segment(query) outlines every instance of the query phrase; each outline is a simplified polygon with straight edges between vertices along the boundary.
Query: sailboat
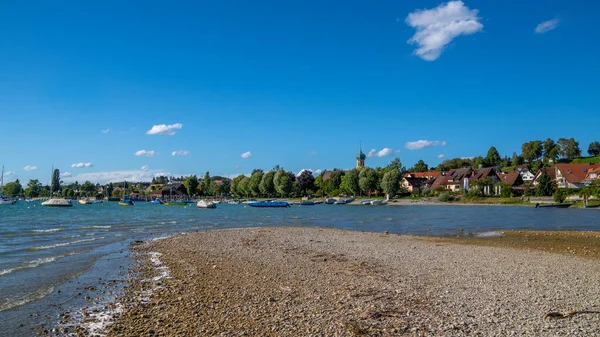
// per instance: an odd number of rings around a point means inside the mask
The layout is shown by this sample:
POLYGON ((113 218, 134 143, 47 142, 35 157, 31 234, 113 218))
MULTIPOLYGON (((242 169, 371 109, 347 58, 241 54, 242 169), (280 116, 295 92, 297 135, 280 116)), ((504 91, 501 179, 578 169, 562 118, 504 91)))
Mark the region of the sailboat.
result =
MULTIPOLYGON (((121 206, 134 206, 134 202, 130 199, 132 198, 125 198, 125 189, 123 189, 123 199, 118 202, 118 205, 121 206)), ((126 185, 126 182, 125 183, 126 185)))
POLYGON ((12 205, 16 203, 16 200, 12 198, 3 196, 1 193, 3 192, 3 180, 4 166, 2 166, 2 172, 0 176, 0 205, 12 205))
MULTIPOLYGON (((47 200, 41 203, 42 206, 55 207, 72 207, 73 205, 70 199, 60 198, 53 198, 52 196, 53 194, 52 183, 52 181, 50 185, 51 189, 50 194, 50 199, 47 200)), ((52 177, 54 173, 54 169, 52 166, 52 176, 51 174, 52 177)))

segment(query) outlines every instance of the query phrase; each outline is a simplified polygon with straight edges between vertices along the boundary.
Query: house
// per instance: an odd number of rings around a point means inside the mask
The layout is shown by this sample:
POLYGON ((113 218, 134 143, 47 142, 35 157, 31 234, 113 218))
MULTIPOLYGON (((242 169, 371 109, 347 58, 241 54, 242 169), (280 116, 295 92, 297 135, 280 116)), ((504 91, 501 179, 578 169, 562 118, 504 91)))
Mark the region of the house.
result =
POLYGON ((595 168, 589 169, 583 181, 584 185, 589 185, 597 181, 597 180, 600 175, 600 166, 595 168))
POLYGON ((442 173, 438 172, 409 172, 404 175, 401 184, 402 188, 411 193, 419 193, 422 188, 426 186, 428 182, 432 182, 442 173))
MULTIPOLYGON (((462 189, 467 190, 473 186, 479 181, 488 180, 495 184, 501 180, 498 176, 499 172, 497 168, 490 167, 486 168, 478 168, 480 169, 467 168, 453 169, 438 176, 432 184, 430 188, 434 190, 440 188, 454 192, 458 192, 462 189)), ((493 192, 490 186, 484 186, 483 193, 489 195, 493 192)))
MULTIPOLYGON (((514 192, 520 193, 524 190, 522 186, 524 182, 520 173, 516 171, 508 173, 500 173, 498 176, 501 182, 508 185, 514 192)), ((499 185, 496 189, 496 194, 500 194, 501 190, 499 185)))
POLYGON ((593 165, 591 164, 556 164, 552 167, 555 169, 555 181, 558 188, 584 188, 586 179, 590 170, 594 170, 592 173, 597 173, 595 169, 600 168, 600 164, 593 165))
POLYGON ((515 167, 515 171, 518 172, 521 177, 523 181, 528 183, 532 182, 535 177, 536 176, 532 173, 527 165, 518 165, 515 167))

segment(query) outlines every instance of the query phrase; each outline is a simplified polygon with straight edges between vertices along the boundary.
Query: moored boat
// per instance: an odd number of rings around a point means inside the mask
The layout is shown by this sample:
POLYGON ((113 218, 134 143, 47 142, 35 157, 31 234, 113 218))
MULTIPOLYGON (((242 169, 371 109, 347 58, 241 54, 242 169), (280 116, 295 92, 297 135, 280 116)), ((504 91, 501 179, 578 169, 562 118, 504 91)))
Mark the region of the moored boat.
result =
POLYGON ((91 204, 93 203, 91 199, 85 198, 87 199, 82 199, 78 200, 78 203, 84 205, 91 204))
POLYGON ((375 201, 367 200, 363 200, 359 203, 362 205, 370 205, 375 204, 373 203, 377 201, 375 201))
POLYGON ((280 201, 262 201, 260 202, 254 202, 248 203, 248 206, 253 207, 290 207, 289 203, 288 202, 280 201))
POLYGON ((549 204, 542 204, 536 203, 535 207, 538 208, 567 208, 571 206, 571 204, 567 203, 549 204))
POLYGON ((51 198, 41 203, 42 206, 53 207, 72 207, 73 205, 70 199, 58 198, 51 198))
POLYGON ((133 206, 135 205, 133 201, 130 199, 124 199, 126 200, 122 200, 118 202, 118 205, 121 206, 133 206))
POLYGON ((215 203, 210 201, 201 200, 197 202, 197 207, 200 208, 216 208, 216 204, 215 203))
POLYGON ((157 198, 157 199, 152 200, 151 203, 152 204, 163 204, 163 201, 157 198))
POLYGON ((329 198, 325 200, 325 204, 334 204, 336 201, 337 200, 333 198, 329 198))
POLYGON ((301 206, 312 206, 316 204, 312 201, 303 201, 298 204, 301 206))

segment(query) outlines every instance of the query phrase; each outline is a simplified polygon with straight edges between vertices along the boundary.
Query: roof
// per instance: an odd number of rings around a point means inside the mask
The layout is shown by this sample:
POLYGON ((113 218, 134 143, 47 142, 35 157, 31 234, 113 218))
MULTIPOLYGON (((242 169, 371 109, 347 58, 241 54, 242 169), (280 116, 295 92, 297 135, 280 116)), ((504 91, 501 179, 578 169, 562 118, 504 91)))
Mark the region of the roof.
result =
POLYGON ((331 178, 331 176, 334 172, 338 171, 342 173, 342 176, 345 172, 344 171, 333 169, 335 170, 326 170, 322 172, 322 181, 325 181, 331 178))
POLYGON ((440 172, 434 171, 431 171, 427 172, 409 172, 404 175, 405 178, 409 177, 416 178, 429 178, 427 179, 438 177, 440 174, 440 172))
POLYGON ((359 150, 359 153, 357 153, 356 158, 358 160, 364 160, 366 159, 366 155, 361 151, 363 150, 359 150))
POLYGON ((590 169, 594 169, 600 167, 600 164, 593 165, 591 164, 555 164, 554 166, 565 178, 567 182, 572 183, 580 183, 584 181, 590 169))
POLYGON ((600 166, 598 166, 598 167, 590 169, 587 173, 585 177, 585 181, 588 181, 597 179, 598 176, 600 176, 600 166), (591 175, 592 173, 596 173, 596 178, 592 179, 591 175))
MULTIPOLYGON (((519 172, 515 171, 506 174, 504 173, 499 174, 498 176, 502 182, 507 184, 510 186, 518 185, 519 180, 520 176, 519 172)), ((522 183, 522 178, 521 181, 522 183)))
POLYGON ((530 170, 528 166, 529 165, 518 165, 515 167, 515 171, 520 172, 529 172, 530 170))

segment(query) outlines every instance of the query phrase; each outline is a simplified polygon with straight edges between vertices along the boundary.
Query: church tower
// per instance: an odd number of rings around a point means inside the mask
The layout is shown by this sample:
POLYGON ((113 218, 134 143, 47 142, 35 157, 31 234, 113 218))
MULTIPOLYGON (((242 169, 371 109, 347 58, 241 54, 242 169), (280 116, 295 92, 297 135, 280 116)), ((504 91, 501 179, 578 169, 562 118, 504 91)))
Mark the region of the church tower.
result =
POLYGON ((362 147, 361 145, 359 152, 356 156, 356 160, 357 160, 356 164, 356 168, 359 169, 363 168, 365 166, 365 162, 366 156, 362 151, 362 147))

